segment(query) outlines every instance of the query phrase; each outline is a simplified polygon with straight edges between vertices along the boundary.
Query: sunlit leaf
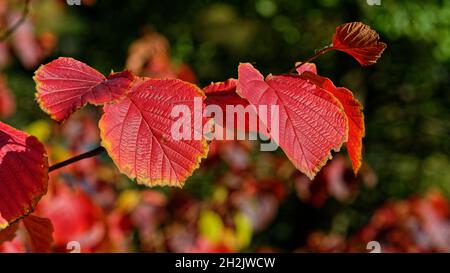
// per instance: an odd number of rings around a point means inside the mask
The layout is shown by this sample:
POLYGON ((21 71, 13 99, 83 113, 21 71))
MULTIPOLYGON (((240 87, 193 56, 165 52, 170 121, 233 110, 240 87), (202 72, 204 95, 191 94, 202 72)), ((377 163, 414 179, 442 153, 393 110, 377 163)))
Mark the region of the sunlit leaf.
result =
POLYGON ((300 75, 302 78, 311 82, 319 87, 324 89, 332 94, 340 101, 344 108, 345 113, 347 116, 349 125, 348 140, 346 144, 348 153, 352 162, 352 166, 356 176, 361 166, 362 160, 362 139, 365 135, 364 116, 362 112, 363 108, 361 104, 353 95, 351 91, 346 88, 340 87, 336 87, 330 79, 319 76, 311 72, 307 71, 300 75))
POLYGON ((255 106, 266 105, 276 105, 280 108, 278 117, 279 129, 272 125, 273 116, 266 119, 267 127, 271 135, 284 151, 293 164, 302 172, 312 179, 331 156, 331 150, 338 151, 343 142, 347 141, 348 123, 342 106, 336 98, 331 94, 301 78, 294 76, 277 76, 269 75, 266 79, 249 63, 239 65, 238 93, 255 106))
POLYGON ((104 113, 99 124, 101 131, 102 144, 121 171, 132 179, 136 178, 138 183, 149 185, 168 185, 181 187, 185 181, 199 165, 202 158, 206 157, 208 145, 201 131, 207 122, 207 118, 202 118, 203 93, 194 85, 178 80, 161 80, 145 78, 136 83, 126 98, 117 103, 104 106, 104 113), (180 122, 187 125, 187 138, 176 139, 171 135, 172 127, 176 121, 180 121, 181 117, 172 117, 172 110, 178 106, 188 107, 190 113, 185 113, 191 123, 180 122), (200 128, 194 129, 194 118, 200 114, 200 128), (194 107, 196 97, 200 103, 200 110, 194 107))
POLYGON ((360 22, 351 22, 338 26, 333 36, 333 48, 345 52, 353 57, 362 65, 370 65, 375 63, 384 51, 387 45, 379 41, 380 38, 377 32, 373 30, 367 25, 360 22))
POLYGON ((132 76, 127 70, 119 73, 111 73, 107 79, 96 70, 81 62, 71 58, 61 57, 45 65, 42 65, 35 73, 34 79, 36 83, 36 97, 38 102, 42 109, 58 122, 61 122, 68 118, 73 112, 89 103, 97 105, 115 101, 124 96, 133 80, 132 76))

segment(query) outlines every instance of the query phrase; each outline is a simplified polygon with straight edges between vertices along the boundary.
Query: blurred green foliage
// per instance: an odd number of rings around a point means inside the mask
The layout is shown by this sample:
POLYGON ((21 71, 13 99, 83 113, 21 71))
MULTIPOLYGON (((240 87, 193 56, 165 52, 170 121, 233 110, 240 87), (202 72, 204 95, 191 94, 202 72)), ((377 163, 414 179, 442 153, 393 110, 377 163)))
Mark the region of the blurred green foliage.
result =
MULTIPOLYGON (((381 0, 381 5, 370 6, 364 1, 321 0, 317 1, 284 0, 218 1, 195 0, 187 1, 159 1, 136 0, 132 1, 97 1, 93 6, 67 7, 64 16, 46 10, 46 19, 59 38, 57 48, 47 60, 60 56, 70 56, 85 62, 105 73, 123 68, 130 43, 139 38, 144 29, 151 28, 166 36, 171 44, 173 58, 191 64, 202 85, 236 76, 238 62, 253 62, 264 73, 281 73, 290 69, 296 61, 300 61, 313 53, 315 49, 329 44, 335 27, 344 22, 361 21, 373 27, 389 46, 378 63, 364 69, 350 57, 338 52, 329 53, 317 60, 319 73, 330 78, 338 85, 350 88, 365 105, 366 130, 364 158, 377 174, 379 183, 375 189, 363 189, 352 204, 344 205, 330 200, 324 208, 317 210, 299 202, 294 194, 284 203, 271 227, 254 238, 255 245, 269 243, 289 248, 298 246, 302 239, 302 231, 321 228, 343 233, 354 230, 367 220, 374 208, 387 199, 405 197, 433 186, 439 187, 450 196, 450 84, 449 79, 450 57, 450 1, 393 1, 381 0)), ((23 127, 36 119, 47 118, 34 101, 33 71, 27 71, 17 62, 6 70, 10 88, 15 92, 18 103, 18 113, 8 121, 12 124, 23 127)), ((187 183, 186 189, 200 196, 212 194, 207 185, 201 187, 193 186, 208 183, 213 174, 197 173, 187 183)), ((214 220, 212 216, 204 216, 205 225, 214 220)))

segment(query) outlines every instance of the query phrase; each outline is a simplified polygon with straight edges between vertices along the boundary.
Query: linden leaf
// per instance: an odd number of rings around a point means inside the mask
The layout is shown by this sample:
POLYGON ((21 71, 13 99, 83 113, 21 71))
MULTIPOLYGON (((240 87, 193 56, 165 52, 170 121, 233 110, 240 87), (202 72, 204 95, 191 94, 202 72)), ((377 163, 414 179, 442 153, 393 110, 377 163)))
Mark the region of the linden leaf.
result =
POLYGON ((272 121, 274 117, 267 118, 265 123, 271 135, 284 151, 288 157, 297 168, 312 180, 316 174, 331 156, 331 149, 338 151, 343 143, 347 140, 348 126, 347 119, 340 103, 333 95, 297 76, 277 76, 269 75, 266 79, 249 63, 239 65, 239 75, 237 92, 255 106, 266 105, 277 105, 279 109, 278 118, 279 129, 272 121))
POLYGON ((374 64, 384 51, 387 45, 379 41, 380 38, 377 32, 373 30, 367 25, 360 22, 351 22, 338 26, 333 36, 333 48, 337 50, 345 52, 355 58, 363 66, 374 64))
POLYGON ((340 101, 344 108, 345 113, 347 116, 349 124, 348 140, 346 144, 347 146, 347 151, 351 160, 354 173, 356 175, 361 167, 362 155, 362 139, 365 135, 364 116, 362 112, 363 108, 361 104, 353 95, 351 91, 346 88, 340 87, 336 87, 330 79, 315 74, 309 71, 305 71, 300 76, 304 79, 331 93, 340 101))
POLYGON ((42 218, 37 216, 29 215, 23 219, 23 223, 29 235, 31 246, 33 252, 47 252, 50 248, 53 241, 52 232, 53 234, 53 226, 51 222, 48 218, 42 218))
POLYGON ((203 126, 207 125, 207 119, 202 116, 204 94, 194 85, 175 79, 155 79, 143 78, 136 81, 127 97, 119 102, 104 106, 104 114, 99 123, 101 134, 102 144, 121 171, 132 179, 136 178, 138 183, 151 186, 158 185, 182 186, 185 181, 199 165, 200 160, 206 157, 208 148, 206 140, 201 133, 203 126), (172 128, 175 122, 184 121, 185 117, 189 121, 181 122, 188 138, 175 139, 172 134, 172 128), (185 107, 190 113, 183 113, 183 117, 176 118, 172 117, 172 112, 175 107, 185 107), (198 121, 200 117, 200 128, 196 128, 194 124, 198 121), (201 107, 194 107, 196 98, 199 102, 201 107))
POLYGON ((36 97, 40 107, 54 119, 59 122, 61 122, 68 118, 73 112, 81 108, 88 103, 97 105, 115 101, 123 97, 132 83, 133 77, 130 72, 126 71, 118 73, 111 73, 107 79, 99 72, 91 67, 77 60, 70 58, 61 57, 45 65, 42 65, 35 73, 34 79, 36 83, 36 97))
POLYGON ((36 204, 47 191, 48 173, 48 164, 46 152, 43 146, 36 138, 0 122, 0 230, 31 212, 34 208, 36 204))

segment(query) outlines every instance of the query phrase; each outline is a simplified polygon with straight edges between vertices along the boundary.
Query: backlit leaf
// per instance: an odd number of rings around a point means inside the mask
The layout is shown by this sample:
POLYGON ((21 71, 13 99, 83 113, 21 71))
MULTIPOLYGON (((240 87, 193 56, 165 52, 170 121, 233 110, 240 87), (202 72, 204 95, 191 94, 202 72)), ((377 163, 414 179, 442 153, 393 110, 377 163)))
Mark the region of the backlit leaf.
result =
POLYGON ((10 241, 14 239, 19 226, 18 223, 15 223, 2 230, 0 230, 0 245, 5 242, 10 241))
POLYGON ((37 215, 47 218, 51 221, 53 228, 52 236, 54 241, 53 246, 58 250, 62 250, 66 251, 66 247, 69 242, 76 241, 80 243, 82 252, 91 251, 97 247, 104 238, 105 234, 104 216, 101 207, 97 204, 93 198, 80 189, 72 189, 65 184, 58 181, 52 191, 43 198, 39 203, 36 209, 37 215))
POLYGON ((367 25, 360 22, 352 22, 338 26, 333 36, 333 48, 347 53, 355 58, 363 66, 374 64, 384 51, 387 45, 379 41, 380 38, 377 32, 373 30, 367 25))
MULTIPOLYGON (((284 151, 293 164, 302 172, 312 179, 331 156, 331 149, 338 151, 343 143, 347 140, 348 127, 347 120, 341 104, 333 95, 301 78, 294 76, 277 76, 269 75, 266 79, 249 63, 239 65, 238 93, 255 106, 266 105, 277 105, 279 109, 279 128, 274 127, 270 121, 266 124, 271 135, 284 151), (278 136, 274 133, 278 129, 278 136)), ((273 117, 266 119, 272 121, 273 117)))
POLYGON ((311 72, 307 71, 300 75, 303 79, 307 80, 321 88, 322 88, 334 95, 341 103, 347 116, 349 125, 348 140, 346 144, 348 153, 351 160, 354 173, 357 174, 361 166, 362 156, 362 139, 365 135, 364 116, 362 112, 363 108, 361 104, 353 95, 351 91, 346 88, 340 87, 336 87, 330 79, 319 76, 311 72))
POLYGON ((202 109, 204 96, 201 90, 193 85, 180 80, 170 79, 163 80, 143 78, 137 81, 126 98, 117 103, 104 106, 104 114, 99 123, 101 134, 102 144, 121 171, 132 179, 136 178, 138 183, 151 186, 158 185, 182 186, 184 182, 199 165, 200 160, 207 155, 207 143, 200 131, 207 122, 207 118, 202 118, 201 109, 194 109, 194 99, 197 98, 202 109), (191 124, 187 124, 191 140, 183 138, 177 140, 172 136, 171 131, 173 124, 180 118, 172 117, 172 109, 177 106, 184 106, 189 107, 191 124), (194 129, 194 115, 200 115, 201 128, 194 129), (194 140, 195 135, 199 140, 194 140))
POLYGON ((205 101, 206 105, 216 105, 220 107, 223 112, 223 117, 219 118, 215 115, 215 124, 221 126, 227 130, 231 130, 238 129, 244 131, 248 131, 249 126, 249 119, 247 115, 244 122, 238 122, 238 116, 234 114, 234 128, 227 128, 227 117, 226 112, 227 105, 234 106, 240 105, 244 107, 248 106, 249 102, 239 96, 236 92, 236 88, 237 80, 232 78, 225 81, 213 83, 203 88, 203 90, 206 96, 206 100, 205 101))
POLYGON ((104 77, 101 73, 89 66, 81 62, 71 58, 61 57, 45 65, 42 65, 35 73, 34 79, 36 83, 36 97, 42 109, 58 122, 62 122, 69 117, 71 113, 89 103, 97 105, 115 101, 124 96, 132 82, 133 78, 129 71, 125 71, 118 73, 111 73, 108 78, 104 77))
POLYGON ((30 215, 23 219, 24 225, 29 235, 31 246, 33 252, 47 252, 50 248, 53 241, 52 235, 53 231, 53 227, 51 222, 49 219, 36 216, 30 215))
POLYGON ((28 214, 32 211, 39 200, 47 191, 48 173, 48 164, 46 152, 43 146, 36 138, 0 122, 0 230, 6 227, 11 223, 28 214))

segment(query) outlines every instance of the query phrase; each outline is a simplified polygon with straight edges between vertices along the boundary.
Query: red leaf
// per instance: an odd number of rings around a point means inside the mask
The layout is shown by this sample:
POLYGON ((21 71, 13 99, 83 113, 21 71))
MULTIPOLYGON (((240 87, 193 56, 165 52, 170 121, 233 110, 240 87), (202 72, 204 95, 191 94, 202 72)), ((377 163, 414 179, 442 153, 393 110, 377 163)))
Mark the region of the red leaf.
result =
POLYGON ((0 75, 0 117, 4 118, 7 117, 11 116, 15 111, 16 106, 15 99, 12 93, 8 88, 7 86, 5 77, 2 75, 0 75))
POLYGON ((224 115, 223 118, 224 119, 215 117, 215 124, 221 126, 227 130, 233 130, 238 129, 247 132, 249 131, 249 119, 247 115, 242 127, 236 128, 243 123, 238 123, 238 119, 237 115, 234 115, 234 128, 227 128, 227 115, 226 106, 229 105, 235 106, 237 105, 241 105, 245 107, 249 105, 248 101, 240 97, 236 92, 236 88, 237 80, 232 78, 225 81, 213 83, 203 88, 203 90, 206 95, 206 99, 205 101, 206 105, 215 105, 219 106, 222 110, 224 115))
POLYGON ((317 74, 317 68, 315 64, 313 63, 306 63, 298 62, 295 64, 296 70, 299 73, 297 74, 302 74, 304 72, 309 71, 315 74, 317 74))
POLYGON ((182 64, 178 66, 176 70, 176 78, 185 81, 195 84, 198 82, 197 78, 194 72, 189 65, 185 64, 182 64))
POLYGON ((48 252, 53 242, 53 236, 52 238, 53 228, 52 224, 49 219, 36 216, 30 215, 23 219, 24 225, 29 235, 30 240, 33 253, 34 252, 48 252))
MULTIPOLYGON (((45 56, 45 52, 40 45, 34 34, 35 30, 30 18, 26 18, 24 22, 20 25, 12 35, 11 40, 11 45, 21 62, 26 68, 30 69, 36 67, 45 56)), ((8 16, 8 23, 10 27, 17 22, 21 18, 21 14, 17 12, 11 12, 10 16, 8 16)))
POLYGON ((82 107, 87 103, 91 103, 96 105, 116 101, 124 96, 132 82, 133 77, 130 72, 126 71, 118 73, 111 73, 107 79, 96 70, 81 62, 74 59, 61 57, 47 64, 40 67, 35 73, 35 78, 37 92, 36 97, 42 109, 58 122, 61 122, 68 118, 74 111, 82 107))
POLYGON ((363 66, 375 64, 387 46, 385 43, 379 42, 379 36, 377 32, 373 30, 367 25, 360 22, 351 22, 338 26, 333 36, 333 48, 347 53, 355 58, 363 66))
POLYGON ((348 129, 347 120, 340 103, 334 96, 301 78, 292 76, 276 76, 270 75, 265 79, 250 63, 239 65, 238 93, 255 106, 264 105, 279 105, 279 137, 273 132, 278 129, 273 127, 269 121, 266 125, 271 135, 284 151, 293 164, 302 172, 312 179, 315 175, 331 156, 331 149, 338 151, 347 138, 348 129))
POLYGON ((361 104, 353 95, 351 91, 346 88, 340 87, 336 87, 330 79, 320 76, 308 71, 301 74, 302 78, 311 82, 319 87, 324 89, 332 94, 340 101, 344 108, 345 113, 347 116, 349 124, 349 129, 347 145, 347 151, 351 160, 354 173, 356 175, 361 167, 362 159, 362 139, 365 135, 364 116, 362 112, 363 108, 361 104))
POLYGON ((36 138, 0 122, 0 229, 6 228, 9 224, 26 215, 32 211, 39 200, 47 191, 48 173, 48 165, 47 156, 44 147, 36 138))
POLYGON ((2 230, 0 230, 0 245, 5 242, 10 241, 14 239, 19 226, 18 223, 15 223, 2 230))
POLYGON ((53 234, 54 242, 54 246, 57 251, 61 250, 66 251, 67 244, 71 241, 76 241, 80 243, 82 252, 89 252, 94 250, 99 247, 106 234, 103 210, 93 199, 83 191, 78 189, 74 190, 62 183, 58 183, 56 190, 45 196, 39 204, 36 209, 37 214, 50 219, 54 230, 53 234))
MULTIPOLYGON (((152 186, 161 185, 182 186, 185 181, 199 165, 200 160, 207 156, 207 141, 189 124, 189 132, 191 137, 195 135, 200 136, 201 140, 176 140, 172 137, 171 129, 176 119, 170 116, 174 106, 185 105, 190 109, 191 113, 190 117, 193 125, 195 112, 201 115, 194 107, 194 99, 199 98, 201 102, 204 97, 202 91, 193 85, 179 80, 171 79, 162 80, 143 78, 135 83, 127 97, 118 103, 104 106, 104 114, 101 119, 99 125, 101 132, 102 144, 121 171, 132 179, 136 178, 138 183, 152 186)), ((202 129, 208 120, 202 118, 202 129)))

